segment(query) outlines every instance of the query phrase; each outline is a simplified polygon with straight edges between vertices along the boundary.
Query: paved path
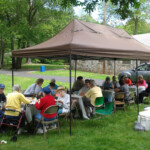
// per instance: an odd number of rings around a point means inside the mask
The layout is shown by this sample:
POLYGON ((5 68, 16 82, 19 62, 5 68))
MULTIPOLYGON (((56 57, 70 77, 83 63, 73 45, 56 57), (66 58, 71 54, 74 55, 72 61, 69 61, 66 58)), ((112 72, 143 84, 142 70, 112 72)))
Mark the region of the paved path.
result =
MULTIPOLYGON (((14 71, 14 75, 19 77, 23 77, 36 78, 42 78, 46 80, 51 80, 53 78, 57 79, 56 80, 56 81, 65 82, 69 82, 69 77, 58 76, 44 75, 36 74, 32 74, 32 71, 14 71)), ((0 70, 0 74, 11 75, 12 75, 12 72, 9 70, 0 70)), ((103 81, 103 80, 98 79, 94 79, 98 85, 102 85, 103 81)), ((74 77, 72 77, 72 82, 74 82, 74 77)), ((62 70, 57 70, 60 71, 62 70)))

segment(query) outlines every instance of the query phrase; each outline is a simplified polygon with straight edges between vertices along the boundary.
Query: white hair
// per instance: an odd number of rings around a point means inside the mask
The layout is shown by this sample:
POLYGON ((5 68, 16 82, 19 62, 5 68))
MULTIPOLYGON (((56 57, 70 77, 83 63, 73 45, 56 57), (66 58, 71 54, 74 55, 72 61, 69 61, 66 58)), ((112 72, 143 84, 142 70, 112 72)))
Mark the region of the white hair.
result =
POLYGON ((90 84, 94 86, 96 86, 95 80, 90 80, 90 84))
POLYGON ((20 85, 14 85, 13 87, 13 91, 17 91, 21 90, 21 89, 20 85))

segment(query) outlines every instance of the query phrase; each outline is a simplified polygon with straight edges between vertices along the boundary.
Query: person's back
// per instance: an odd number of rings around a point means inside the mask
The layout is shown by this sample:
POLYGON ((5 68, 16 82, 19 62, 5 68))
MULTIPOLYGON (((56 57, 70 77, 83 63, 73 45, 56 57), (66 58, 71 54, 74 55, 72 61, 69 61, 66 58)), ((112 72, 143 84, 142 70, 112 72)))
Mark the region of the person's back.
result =
MULTIPOLYGON (((52 106, 57 104, 56 103, 54 97, 49 94, 48 94, 46 95, 42 98, 41 97, 40 102, 35 104, 35 107, 39 110, 41 110, 40 114, 41 113, 42 116, 44 112, 48 107, 52 106)), ((47 118, 52 118, 56 116, 58 114, 54 113, 56 114, 45 114, 44 117, 47 118)))
MULTIPOLYGON (((11 109, 13 109, 20 112, 21 110, 21 104, 22 102, 28 104, 30 103, 30 101, 24 97, 25 96, 17 91, 15 91, 7 95, 7 97, 6 108, 11 109)), ((7 111, 6 110, 5 115, 13 116, 17 116, 20 114, 17 112, 7 111)))
POLYGON ((120 92, 124 92, 125 94, 125 100, 128 100, 129 98, 129 86, 126 84, 122 85, 121 85, 119 89, 120 89, 120 92))
POLYGON ((102 97, 102 92, 100 87, 95 86, 91 88, 85 95, 87 97, 91 99, 91 103, 94 107, 95 105, 95 99, 98 97, 102 97))
POLYGON ((84 85, 83 77, 79 76, 75 82, 74 82, 72 90, 74 92, 75 91, 79 91, 84 85))
POLYGON ((39 94, 42 90, 42 88, 41 87, 44 81, 44 80, 40 78, 35 81, 37 82, 31 85, 25 90, 24 95, 29 96, 31 96, 35 94, 39 94))
POLYGON ((24 95, 28 95, 37 94, 43 89, 41 87, 35 84, 30 85, 26 90, 25 89, 24 95))

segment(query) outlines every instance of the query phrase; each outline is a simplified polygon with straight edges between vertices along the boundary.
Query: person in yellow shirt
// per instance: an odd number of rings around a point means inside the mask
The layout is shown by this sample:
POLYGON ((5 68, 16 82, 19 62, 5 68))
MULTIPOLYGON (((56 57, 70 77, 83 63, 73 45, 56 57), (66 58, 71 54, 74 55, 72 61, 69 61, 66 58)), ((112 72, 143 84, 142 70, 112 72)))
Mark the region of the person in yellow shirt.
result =
MULTIPOLYGON (((21 87, 18 85, 14 85, 13 88, 13 92, 8 94, 6 97, 7 97, 6 106, 5 108, 8 109, 12 109, 17 111, 18 112, 9 111, 5 111, 6 119, 19 119, 21 110, 21 103, 29 104, 30 102, 30 100, 26 99, 24 95, 20 93, 21 91, 21 87)), ((20 125, 22 128, 25 124, 25 121, 24 116, 20 125)))
POLYGON ((18 111, 20 111, 18 112, 7 111, 6 110, 5 115, 14 116, 18 116, 19 114, 19 112, 21 112, 21 103, 29 104, 30 102, 31 101, 26 98, 25 97, 24 95, 20 93, 21 91, 21 87, 18 85, 14 85, 13 88, 13 92, 8 94, 6 97, 7 97, 6 108, 11 109, 18 111))
MULTIPOLYGON (((92 107, 93 108, 92 113, 93 115, 95 110, 95 108, 94 110, 95 105, 95 101, 97 97, 102 97, 103 96, 102 93, 101 88, 97 86, 96 85, 95 81, 94 80, 90 80, 90 85, 91 89, 86 93, 84 93, 82 94, 83 98, 83 100, 85 107, 89 107, 87 108, 92 107)), ((88 116, 90 116, 90 113, 89 115, 90 112, 88 112, 88 116)), ((100 106, 95 106, 97 107, 98 107, 100 106)))

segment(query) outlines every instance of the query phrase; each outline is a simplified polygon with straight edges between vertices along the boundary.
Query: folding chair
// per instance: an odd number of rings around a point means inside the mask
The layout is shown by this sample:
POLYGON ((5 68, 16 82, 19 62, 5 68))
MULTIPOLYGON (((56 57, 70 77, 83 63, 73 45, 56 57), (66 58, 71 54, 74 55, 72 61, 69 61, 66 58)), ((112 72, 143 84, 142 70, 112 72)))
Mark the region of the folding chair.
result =
MULTIPOLYGON (((57 118, 51 121, 44 121, 44 117, 42 116, 41 120, 35 119, 35 121, 42 124, 43 126, 44 138, 46 138, 46 136, 45 132, 46 134, 44 126, 47 125, 54 123, 57 123, 57 128, 60 134, 60 130, 59 121, 57 118)), ((49 107, 44 111, 43 115, 48 114, 53 114, 58 112, 59 106, 55 105, 49 107)))
POLYGON ((127 101, 126 100, 127 106, 129 106, 130 109, 130 105, 133 104, 134 104, 135 109, 136 109, 135 98, 136 92, 132 92, 129 94, 129 98, 131 98, 131 99, 127 101))
POLYGON ((20 114, 19 113, 18 118, 16 115, 16 119, 13 119, 7 118, 7 115, 4 115, 0 124, 0 128, 3 126, 7 126, 16 127, 16 129, 12 138, 11 137, 11 141, 15 141, 13 142, 17 141, 17 134, 22 120, 25 113, 24 110, 21 112, 17 111, 13 109, 11 109, 5 108, 5 113, 7 111, 11 112, 9 111, 14 112, 19 112, 20 114))
POLYGON ((117 92, 116 94, 115 92, 115 96, 114 107, 114 111, 115 113, 116 109, 124 109, 125 112, 125 93, 123 92, 117 92))

